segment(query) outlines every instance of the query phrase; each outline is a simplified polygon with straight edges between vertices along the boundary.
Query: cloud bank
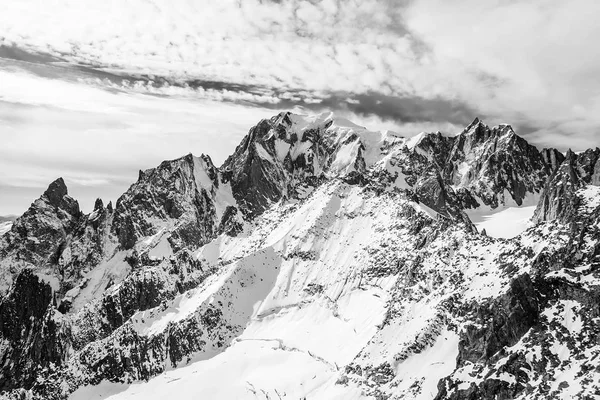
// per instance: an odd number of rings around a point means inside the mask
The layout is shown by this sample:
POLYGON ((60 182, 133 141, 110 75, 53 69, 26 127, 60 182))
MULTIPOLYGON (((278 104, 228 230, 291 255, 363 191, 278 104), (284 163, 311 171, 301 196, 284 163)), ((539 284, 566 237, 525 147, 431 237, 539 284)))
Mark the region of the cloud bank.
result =
POLYGON ((205 96, 222 94, 225 101, 237 100, 278 107, 300 102, 312 109, 330 106, 334 101, 356 113, 377 115, 400 122, 435 122, 468 123, 477 113, 493 123, 510 122, 540 144, 565 148, 573 143, 579 146, 592 146, 600 132, 600 52, 595 42, 600 35, 600 3, 590 0, 476 1, 415 0, 411 1, 365 0, 279 1, 235 0, 129 0, 122 2, 101 2, 89 0, 60 0, 49 2, 23 0, 7 5, 0 16, 0 35, 2 43, 46 52, 121 74, 167 77, 176 82, 195 82, 205 96), (398 99, 378 108, 380 99, 398 99), (392 109, 396 103, 410 114, 392 109), (431 105, 431 112, 419 112, 425 105, 431 105))

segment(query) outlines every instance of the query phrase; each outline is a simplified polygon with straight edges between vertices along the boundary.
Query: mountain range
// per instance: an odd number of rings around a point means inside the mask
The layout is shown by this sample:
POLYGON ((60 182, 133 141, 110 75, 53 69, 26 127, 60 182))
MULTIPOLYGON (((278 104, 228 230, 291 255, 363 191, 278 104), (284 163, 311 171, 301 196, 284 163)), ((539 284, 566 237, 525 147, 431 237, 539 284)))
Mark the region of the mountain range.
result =
POLYGON ((222 165, 217 168, 208 155, 188 155, 139 173, 138 179, 114 204, 97 200, 93 212, 84 214, 60 177, 0 235, 0 396, 11 399, 189 399, 505 399, 594 398, 600 391, 600 148, 577 153, 535 148, 506 124, 491 128, 477 118, 456 137, 426 132, 407 139, 392 132, 374 132, 332 114, 300 115, 284 112, 256 124, 222 165), (495 234, 496 227, 508 228, 510 234, 495 234))

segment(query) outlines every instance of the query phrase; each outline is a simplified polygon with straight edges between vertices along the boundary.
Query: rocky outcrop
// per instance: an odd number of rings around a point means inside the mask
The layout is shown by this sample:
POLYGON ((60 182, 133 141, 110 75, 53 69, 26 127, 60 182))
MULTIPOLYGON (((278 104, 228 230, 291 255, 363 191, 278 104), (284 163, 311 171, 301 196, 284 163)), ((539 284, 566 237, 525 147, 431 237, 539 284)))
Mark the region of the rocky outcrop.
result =
MULTIPOLYGON (((491 129, 477 118, 463 132, 456 137, 443 169, 443 175, 447 183, 454 187, 468 190, 471 194, 476 196, 486 205, 495 208, 502 204, 509 204, 513 202, 520 206, 528 197, 541 191, 551 171, 551 167, 545 162, 544 157, 537 149, 515 133, 510 125, 501 125, 491 129)), ((553 156, 560 158, 557 153, 553 156)))
MULTIPOLYGON (((586 398, 599 390, 593 382, 599 371, 589 360, 600 355, 598 323, 600 295, 597 269, 600 265, 600 203, 595 200, 600 191, 587 186, 586 190, 578 189, 572 193, 575 206, 565 209, 570 214, 561 214, 568 226, 554 225, 554 229, 562 231, 568 238, 559 245, 545 249, 533 259, 531 272, 522 274, 512 280, 508 292, 486 303, 473 304, 458 313, 467 322, 460 334, 461 338, 456 372, 439 382, 437 399, 496 399, 529 398, 536 399, 553 398, 571 386, 576 388, 575 397, 586 398), (571 377, 561 376, 562 371, 570 371, 571 377)), ((561 167, 563 174, 572 173, 576 164, 576 155, 570 152, 561 167)), ((540 223, 538 230, 545 230, 555 222, 540 223)))
POLYGON ((63 290, 65 291, 71 289, 82 278, 83 274, 89 271, 96 266, 107 256, 111 249, 110 227, 112 220, 113 212, 111 202, 105 208, 101 199, 97 199, 92 213, 82 216, 70 235, 71 239, 68 246, 66 246, 60 255, 57 268, 59 276, 64 285, 63 290))
POLYGON ((11 255, 14 259, 28 263, 39 267, 57 264, 59 258, 68 243, 68 239, 82 216, 77 202, 68 195, 66 185, 61 177, 50 184, 48 188, 40 198, 34 202, 28 210, 15 221, 10 232, 3 237, 0 246, 0 254, 4 257, 11 255))
POLYGON ((488 360, 504 347, 513 345, 537 322, 541 308, 539 296, 534 284, 528 274, 524 274, 512 279, 508 292, 486 304, 474 304, 472 308, 466 311, 470 317, 470 322, 462 333, 457 365, 461 366, 468 362, 475 363, 488 360))
POLYGON ((548 167, 551 172, 555 172, 562 163, 565 159, 565 155, 556 149, 552 148, 546 148, 541 151, 542 157, 545 163, 548 167))
POLYGON ((539 222, 557 220, 567 224, 576 215, 576 210, 580 202, 576 192, 588 184, 594 185, 598 185, 600 181, 600 149, 596 148, 595 150, 588 150, 582 153, 577 154, 569 150, 564 160, 551 176, 545 185, 541 198, 537 206, 534 216, 534 221, 539 222))
POLYGON ((318 177, 324 173, 328 157, 334 152, 336 143, 328 143, 325 132, 333 121, 326 121, 297 129, 292 113, 282 113, 268 120, 263 120, 249 131, 235 151, 225 162, 221 168, 226 182, 230 182, 233 194, 245 215, 251 218, 261 213, 272 204, 286 197, 294 197, 296 185, 310 178, 318 177))
POLYGON ((64 179, 60 178, 50 184, 48 188, 39 199, 37 199, 23 215, 16 219, 10 231, 0 238, 0 292, 7 290, 13 279, 23 268, 30 268, 48 278, 59 298, 69 290, 80 283, 84 274, 99 264, 103 258, 115 248, 111 245, 110 228, 113 212, 111 203, 105 208, 100 198, 96 202, 93 212, 87 215, 81 212, 77 201, 70 197, 64 179))
POLYGON ((514 132, 510 125, 502 125, 490 128, 477 118, 456 137, 446 137, 440 134, 420 134, 408 147, 403 160, 403 173, 407 176, 406 180, 421 201, 435 210, 444 214, 448 208, 456 215, 458 210, 475 209, 482 206, 496 208, 502 205, 532 205, 542 191, 545 183, 556 167, 564 158, 561 153, 553 149, 540 151, 514 132), (437 197, 431 197, 433 184, 439 188, 437 197))
POLYGON ((41 371, 50 367, 60 366, 65 359, 69 348, 68 331, 64 330, 59 318, 55 319, 53 292, 50 286, 39 278, 29 269, 24 269, 19 273, 9 293, 0 302, 0 369, 0 392, 20 387, 31 387, 41 371))
POLYGON ((60 260, 64 252, 70 245, 73 238, 73 234, 84 217, 79 208, 77 201, 70 197, 63 179, 60 178, 50 184, 48 188, 39 199, 35 201, 25 213, 14 222, 10 231, 0 238, 0 292, 6 291, 12 281, 12 277, 22 269, 32 267, 46 272, 56 277, 62 276, 68 280, 73 278, 69 273, 73 271, 61 271, 60 260))
MULTIPOLYGON (((528 274, 523 274, 512 280, 508 292, 484 304, 471 304, 459 314, 466 316, 468 320, 460 334, 459 351, 457 362, 457 369, 463 368, 470 365, 492 364, 503 357, 502 349, 515 345, 539 321, 544 301, 528 274)), ((519 391, 511 388, 507 381, 490 379, 486 380, 479 385, 470 385, 465 389, 458 387, 462 382, 447 378, 439 382, 436 400, 447 399, 482 399, 513 398, 519 391)), ((513 368, 518 369, 513 362, 513 368)))
POLYGON ((158 168, 140 172, 138 181, 124 194, 117 200, 113 222, 111 228, 123 249, 132 249, 140 238, 154 235, 162 229, 178 224, 170 233, 169 241, 172 248, 177 250, 187 246, 195 246, 205 243, 214 236, 219 223, 214 198, 214 192, 219 189, 219 173, 208 156, 195 157, 191 154, 176 160, 163 162, 158 168))

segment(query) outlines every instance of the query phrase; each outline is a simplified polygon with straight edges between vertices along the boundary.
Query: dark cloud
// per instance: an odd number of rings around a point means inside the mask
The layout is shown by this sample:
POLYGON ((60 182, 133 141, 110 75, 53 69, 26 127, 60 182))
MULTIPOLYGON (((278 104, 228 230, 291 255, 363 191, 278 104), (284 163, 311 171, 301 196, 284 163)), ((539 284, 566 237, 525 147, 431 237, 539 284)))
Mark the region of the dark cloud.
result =
POLYGON ((427 99, 416 96, 399 97, 383 95, 376 93, 368 93, 351 96, 330 96, 323 104, 329 107, 333 107, 337 104, 341 104, 354 113, 362 115, 376 115, 384 119, 395 121, 399 123, 412 122, 449 122, 455 124, 464 124, 470 122, 476 114, 470 107, 458 101, 451 101, 439 98, 435 99, 427 99), (355 101, 350 102, 344 101, 345 97, 355 101))

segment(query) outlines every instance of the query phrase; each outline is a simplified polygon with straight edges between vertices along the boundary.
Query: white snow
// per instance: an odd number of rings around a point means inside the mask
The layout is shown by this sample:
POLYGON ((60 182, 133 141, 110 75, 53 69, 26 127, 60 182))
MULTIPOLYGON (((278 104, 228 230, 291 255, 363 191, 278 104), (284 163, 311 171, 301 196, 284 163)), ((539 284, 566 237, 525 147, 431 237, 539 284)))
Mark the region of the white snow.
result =
POLYGON ((350 143, 343 145, 339 148, 335 154, 333 162, 330 167, 330 173, 335 174, 342 174, 347 173, 354 169, 353 167, 358 155, 359 149, 361 145, 360 140, 357 140, 350 143))
MULTIPOLYGON (((124 391, 105 398, 109 400, 128 399, 144 399, 148 400, 173 398, 182 399, 242 399, 313 398, 317 398, 313 394, 336 374, 335 368, 313 357, 308 353, 289 348, 276 340, 249 340, 237 342, 223 353, 211 359, 164 373, 144 383, 130 385, 124 391)), ((70 399, 80 399, 84 398, 73 395, 70 399)))
POLYGON ((117 284, 125 278, 131 270, 131 266, 125 261, 125 257, 128 253, 124 251, 119 251, 110 258, 102 262, 95 268, 85 274, 82 283, 81 287, 72 289, 68 294, 75 296, 72 306, 72 310, 76 311, 92 300, 102 294, 105 290, 108 282, 113 282, 113 284, 117 284))
POLYGON ((60 282, 58 278, 56 276, 40 272, 36 272, 36 274, 40 280, 41 280, 46 283, 51 287, 54 292, 58 292, 60 289, 60 282))
POLYGON ((583 322, 579 314, 582 306, 577 301, 571 300, 561 300, 555 305, 545 310, 542 314, 550 321, 554 320, 559 322, 573 335, 581 333, 583 326, 583 322))
POLYGON ((274 143, 276 154, 279 161, 284 161, 290 149, 290 144, 287 142, 281 139, 276 139, 274 143))
POLYGON ((584 188, 579 190, 578 193, 584 200, 584 206, 589 213, 600 206, 600 186, 589 185, 584 188))
POLYGON ((264 160, 274 164, 275 163, 270 154, 264 148, 260 143, 256 143, 254 144, 258 155, 264 160))
POLYGON ((204 162, 200 157, 193 157, 194 169, 194 176, 196 181, 197 187, 205 190, 210 193, 214 185, 214 184, 208 175, 206 171, 207 166, 204 162))
POLYGON ((488 236, 499 238, 513 238, 519 235, 532 225, 530 220, 535 211, 536 206, 530 206, 528 207, 507 207, 493 213, 489 213, 484 210, 469 210, 467 213, 473 223, 474 223, 480 232, 485 229, 488 236))
POLYGON ((331 299, 323 297, 312 303, 289 305, 279 308, 267 310, 257 315, 248 326, 240 340, 259 339, 279 340, 287 346, 305 351, 332 365, 344 365, 349 363, 375 333, 377 324, 382 320, 384 305, 381 295, 381 291, 374 288, 366 291, 360 290, 354 290, 342 296, 334 303, 331 299))
POLYGON ((301 155, 306 153, 311 147, 313 143, 310 141, 298 141, 291 148, 289 153, 292 160, 294 161, 301 155))
POLYGON ((0 236, 4 234, 10 230, 13 224, 13 222, 11 221, 7 221, 3 222, 0 222, 0 236))
POLYGON ((415 381, 420 381, 420 392, 414 397, 410 397, 416 400, 429 400, 434 398, 438 391, 437 386, 440 379, 452 373, 456 367, 456 359, 458 355, 458 350, 459 336, 455 333, 445 329, 438 337, 433 345, 422 352, 412 356, 400 363, 397 369, 398 383, 397 390, 400 392, 405 391, 409 391, 415 381))
POLYGON ((426 135, 425 131, 420 133, 410 138, 406 141, 406 147, 411 150, 413 150, 421 141, 426 135))
POLYGON ((135 329, 142 334, 150 336, 165 329, 169 323, 183 320, 205 304, 217 303, 226 305, 221 307, 229 322, 244 326, 252 315, 256 315, 256 311, 266 294, 270 291, 277 273, 280 260, 278 255, 270 247, 258 252, 231 264, 220 273, 212 276, 200 287, 185 293, 177 297, 166 310, 158 312, 154 309, 137 313, 132 319, 135 329))
POLYGON ((168 240, 169 235, 164 233, 160 238, 148 252, 149 257, 157 259, 166 258, 170 257, 173 253, 171 246, 168 240))

